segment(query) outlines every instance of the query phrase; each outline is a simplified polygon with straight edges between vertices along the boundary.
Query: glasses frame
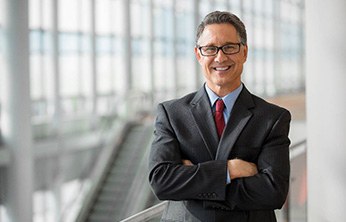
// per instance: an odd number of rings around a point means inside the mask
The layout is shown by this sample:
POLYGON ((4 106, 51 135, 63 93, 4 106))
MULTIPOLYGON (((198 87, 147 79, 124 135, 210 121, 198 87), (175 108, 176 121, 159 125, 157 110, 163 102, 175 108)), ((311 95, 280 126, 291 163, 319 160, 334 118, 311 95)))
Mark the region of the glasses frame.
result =
POLYGON ((236 43, 228 43, 224 45, 219 47, 217 46, 201 46, 197 45, 197 47, 199 50, 202 56, 208 56, 206 57, 212 56, 216 56, 220 50, 226 55, 231 55, 236 54, 240 52, 241 45, 244 45, 240 42, 236 43), (216 53, 211 55, 207 55, 203 54, 202 49, 204 47, 215 47, 217 49, 216 53), (237 45, 238 47, 238 51, 233 53, 227 53, 222 49, 226 46, 230 46, 228 45, 237 45))

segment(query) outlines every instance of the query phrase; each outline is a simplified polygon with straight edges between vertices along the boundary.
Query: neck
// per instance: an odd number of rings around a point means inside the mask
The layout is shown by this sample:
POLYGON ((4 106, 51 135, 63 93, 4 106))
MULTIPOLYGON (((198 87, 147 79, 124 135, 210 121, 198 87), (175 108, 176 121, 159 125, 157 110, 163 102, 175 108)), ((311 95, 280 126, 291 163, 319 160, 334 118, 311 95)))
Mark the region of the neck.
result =
POLYGON ((222 97, 223 97, 232 92, 236 89, 241 85, 241 82, 238 83, 236 83, 231 85, 225 86, 217 85, 209 86, 211 85, 207 83, 207 85, 217 96, 222 97))

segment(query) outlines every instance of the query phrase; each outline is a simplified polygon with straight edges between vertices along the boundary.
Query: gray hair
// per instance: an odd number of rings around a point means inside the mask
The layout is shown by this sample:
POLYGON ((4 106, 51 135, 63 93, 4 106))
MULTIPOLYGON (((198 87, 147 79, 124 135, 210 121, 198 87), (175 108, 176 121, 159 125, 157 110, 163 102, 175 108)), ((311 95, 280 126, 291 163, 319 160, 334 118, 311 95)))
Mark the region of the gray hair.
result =
POLYGON ((241 43, 244 45, 248 44, 247 43, 247 35, 245 26, 243 22, 235 15, 229 12, 221 11, 215 11, 206 15, 202 22, 199 25, 197 29, 196 38, 196 45, 198 41, 205 28, 207 25, 216 24, 222 24, 226 23, 230 24, 234 26, 240 38, 241 43))

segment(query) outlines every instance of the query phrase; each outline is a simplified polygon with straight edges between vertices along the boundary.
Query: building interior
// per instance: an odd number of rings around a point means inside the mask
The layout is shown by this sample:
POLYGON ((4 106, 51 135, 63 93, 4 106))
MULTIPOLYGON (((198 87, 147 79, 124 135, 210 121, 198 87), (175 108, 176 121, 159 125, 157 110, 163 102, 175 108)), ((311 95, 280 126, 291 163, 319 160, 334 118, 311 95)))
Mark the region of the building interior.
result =
POLYGON ((341 21, 344 16, 345 4, 342 0, 331 0, 328 4, 323 1, 302 0, 64 0, 0 0, 0 222, 144 221, 137 219, 147 217, 147 221, 158 221, 164 204, 153 195, 148 182, 148 154, 153 133, 156 108, 158 103, 185 95, 199 89, 205 82, 194 53, 196 27, 207 13, 215 10, 230 11, 240 17, 246 25, 248 36, 249 56, 244 68, 242 80, 251 92, 288 109, 292 115, 290 135, 291 186, 284 208, 275 211, 279 222, 291 222, 342 221, 342 207, 345 203, 346 166, 343 158, 346 154, 341 144, 345 143, 346 108, 341 95, 345 95, 345 66, 346 50, 343 44, 346 30, 341 21), (323 157, 326 162, 335 174, 323 171, 320 162, 323 157), (332 186, 336 194, 319 194, 332 186), (322 105, 317 98, 322 98, 327 105, 322 105), (325 76, 326 71, 330 72, 331 80, 325 76), (322 60, 319 55, 331 54, 322 60), (326 144, 331 152, 325 155, 326 144))

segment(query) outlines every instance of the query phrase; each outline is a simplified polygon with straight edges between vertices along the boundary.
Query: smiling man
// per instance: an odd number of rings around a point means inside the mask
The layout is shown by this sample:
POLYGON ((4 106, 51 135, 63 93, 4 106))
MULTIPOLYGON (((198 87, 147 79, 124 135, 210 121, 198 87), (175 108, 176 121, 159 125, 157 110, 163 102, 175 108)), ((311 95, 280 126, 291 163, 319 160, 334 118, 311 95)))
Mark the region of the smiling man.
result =
POLYGON ((228 23, 223 23, 221 24, 211 24, 206 26, 198 35, 197 45, 195 51, 196 56, 203 70, 204 75, 207 82, 207 86, 215 93, 219 96, 222 97, 233 91, 241 85, 241 76, 243 69, 243 65, 246 61, 247 57, 247 51, 246 38, 243 43, 237 32, 236 28, 232 25, 228 23))
POLYGON ((159 104, 155 127, 154 138, 149 159, 149 165, 150 169, 149 180, 153 190, 157 197, 162 200, 170 200, 164 212, 161 221, 192 221, 221 222, 225 221, 238 222, 272 222, 276 221, 274 210, 282 207, 288 193, 290 167, 289 162, 289 147, 290 141, 288 137, 289 125, 291 118, 290 113, 285 109, 269 103, 249 92, 241 81, 243 66, 247 59, 248 49, 246 31, 244 24, 237 16, 228 12, 215 11, 207 15, 197 29, 195 52, 196 58, 201 66, 206 82, 198 91, 181 98, 159 104))

